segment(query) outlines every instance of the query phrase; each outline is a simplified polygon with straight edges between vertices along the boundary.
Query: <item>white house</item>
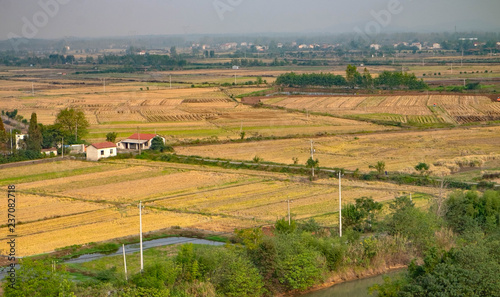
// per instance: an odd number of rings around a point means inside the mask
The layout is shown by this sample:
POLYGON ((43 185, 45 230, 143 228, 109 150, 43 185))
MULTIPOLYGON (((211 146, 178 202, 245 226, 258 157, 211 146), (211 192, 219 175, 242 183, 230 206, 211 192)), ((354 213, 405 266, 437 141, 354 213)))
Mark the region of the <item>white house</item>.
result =
POLYGON ((87 147, 86 159, 89 161, 97 161, 102 158, 106 158, 116 156, 117 154, 117 149, 116 144, 115 144, 111 142, 102 142, 104 143, 100 143, 92 144, 87 147))
POLYGON ((150 149, 152 143, 152 139, 158 136, 163 140, 163 143, 165 143, 165 138, 160 136, 156 134, 139 134, 137 133, 132 135, 126 139, 121 141, 117 143, 117 147, 120 149, 133 150, 143 149, 145 150, 150 149))
POLYGON ((24 142, 22 141, 26 140, 28 135, 26 134, 17 134, 16 132, 15 139, 15 146, 17 150, 22 149, 20 148, 25 148, 24 142))
POLYGON ((381 46, 382 45, 376 44, 371 44, 370 47, 371 48, 375 49, 376 51, 380 50, 381 46))

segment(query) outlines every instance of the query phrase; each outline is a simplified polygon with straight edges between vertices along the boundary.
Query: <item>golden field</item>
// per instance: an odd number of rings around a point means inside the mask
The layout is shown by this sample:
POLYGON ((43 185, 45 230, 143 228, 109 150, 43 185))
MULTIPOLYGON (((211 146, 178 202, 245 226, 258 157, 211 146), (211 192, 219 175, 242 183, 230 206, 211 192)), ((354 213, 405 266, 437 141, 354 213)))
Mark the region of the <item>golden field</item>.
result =
POLYGON ((404 96, 362 96, 302 97, 298 96, 284 97, 276 97, 262 100, 264 104, 298 110, 305 110, 328 113, 335 115, 367 115, 373 118, 405 123, 414 121, 421 124, 434 123, 462 124, 470 122, 490 121, 500 119, 500 103, 493 102, 490 98, 484 96, 456 95, 406 95, 404 96))
MULTIPOLYGON (((319 165, 327 167, 339 167, 354 170, 358 168, 362 171, 370 171, 369 166, 381 161, 385 161, 387 170, 392 171, 404 170, 409 167, 413 167, 420 162, 432 164, 440 160, 450 160, 459 157, 496 154, 500 152, 498 147, 500 132, 500 127, 477 127, 427 131, 406 131, 351 135, 344 135, 332 137, 323 137, 314 139, 315 154, 314 158, 319 160, 319 165)), ((310 141, 306 139, 292 139, 288 140, 273 140, 250 143, 235 143, 220 145, 210 145, 179 147, 174 148, 177 153, 183 155, 194 155, 212 158, 221 158, 250 161, 257 155, 265 161, 293 164, 292 158, 298 158, 300 164, 304 164, 310 156, 310 141)))
MULTIPOLYGON (((8 180, 16 176, 16 220, 23 223, 16 227, 19 256, 23 256, 49 252, 65 246, 101 241, 138 234, 139 229, 137 204, 141 199, 144 203, 143 226, 145 233, 175 226, 231 233, 234 229, 271 224, 277 219, 286 215, 286 199, 293 199, 292 212, 297 219, 317 218, 325 226, 336 226, 335 214, 338 210, 338 185, 336 179, 323 179, 311 183, 306 178, 286 174, 243 170, 235 170, 189 165, 129 160, 94 163, 70 160, 44 164, 42 173, 35 175, 36 170, 41 170, 40 164, 2 170, 2 184, 6 185, 8 180), (22 170, 33 173, 24 180, 19 175, 22 170), (63 167, 72 168, 63 175, 56 173, 63 167), (88 172, 88 168, 94 168, 95 172, 88 172)), ((378 201, 387 201, 404 194, 420 192, 429 197, 437 193, 438 189, 403 186, 373 182, 350 181, 344 180, 343 201, 349 203, 362 196, 369 196, 378 201)), ((1 228, 1 242, 6 241, 7 228, 4 224, 1 228)), ((7 205, 3 203, 0 207, 0 216, 6 217, 7 205)), ((2 187, 2 193, 6 196, 6 187, 2 187)))

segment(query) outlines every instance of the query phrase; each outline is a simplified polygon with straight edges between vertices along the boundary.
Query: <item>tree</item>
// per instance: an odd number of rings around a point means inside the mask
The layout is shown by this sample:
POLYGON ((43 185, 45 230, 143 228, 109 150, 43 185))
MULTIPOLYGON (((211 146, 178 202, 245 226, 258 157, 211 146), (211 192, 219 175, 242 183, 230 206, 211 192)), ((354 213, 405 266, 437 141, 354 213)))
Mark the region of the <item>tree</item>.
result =
POLYGON ((0 116, 0 146, 6 142, 8 138, 7 135, 7 133, 4 126, 2 118, 0 116))
POLYGON ((150 149, 156 151, 162 152, 166 151, 170 151, 171 149, 170 147, 166 146, 162 138, 158 136, 157 136, 153 138, 151 142, 151 146, 150 149))
POLYGON ((56 119, 56 124, 59 124, 62 130, 66 134, 64 138, 68 138, 69 142, 77 143, 81 137, 87 134, 89 125, 88 121, 86 120, 84 112, 80 110, 76 110, 72 108, 67 108, 62 110, 57 114, 56 119))
POLYGON ((35 151, 36 152, 40 152, 41 150, 43 140, 42 136, 41 129, 37 122, 37 117, 36 113, 32 113, 31 118, 29 123, 28 136, 27 141, 26 139, 27 150, 35 151))
POLYGON ((415 166, 415 169, 421 173, 422 174, 424 174, 424 172, 429 170, 429 168, 430 168, 428 164, 422 162, 420 163, 419 164, 415 166))
POLYGON ((376 165, 370 165, 369 168, 375 169, 377 172, 379 176, 383 175, 385 170, 385 162, 383 161, 378 161, 376 165))
POLYGON ((7 297, 20 297, 43 296, 75 296, 72 290, 72 284, 67 274, 63 271, 59 271, 53 272, 50 264, 39 261, 35 261, 28 259, 23 259, 20 267, 16 272, 16 281, 13 287, 10 286, 11 282, 4 282, 4 295, 7 297))
POLYGON ((367 68, 365 68, 362 77, 362 87, 366 89, 374 88, 373 87, 374 81, 372 77, 367 68))
POLYGON ((117 133, 115 132, 110 132, 106 134, 106 141, 115 143, 117 137, 117 133))
POLYGON ((354 88, 359 82, 361 78, 361 76, 359 72, 357 71, 357 67, 349 64, 347 67, 346 72, 346 78, 348 85, 352 88, 354 88))
POLYGON ((319 162, 319 160, 317 159, 315 160, 311 157, 307 160, 306 165, 307 167, 311 168, 312 173, 312 177, 314 177, 314 169, 317 168, 318 168, 319 162))
POLYGON ((174 46, 173 45, 170 49, 170 54, 172 58, 176 57, 177 55, 176 47, 174 46))

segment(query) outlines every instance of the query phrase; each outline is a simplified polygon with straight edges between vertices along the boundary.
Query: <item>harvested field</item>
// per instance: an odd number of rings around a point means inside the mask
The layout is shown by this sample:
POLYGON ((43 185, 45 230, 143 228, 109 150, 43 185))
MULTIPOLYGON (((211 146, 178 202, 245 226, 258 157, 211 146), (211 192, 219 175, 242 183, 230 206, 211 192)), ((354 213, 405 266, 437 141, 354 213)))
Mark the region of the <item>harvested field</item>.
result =
MULTIPOLYGON (((97 172, 86 172, 90 163, 75 161, 60 162, 79 174, 52 178, 46 174, 46 180, 38 179, 17 180, 16 220, 24 223, 16 227, 18 238, 18 255, 23 256, 47 252, 66 246, 107 240, 138 234, 138 213, 136 205, 139 200, 144 201, 143 228, 147 232, 175 226, 225 232, 231 232, 236 228, 244 228, 272 224, 276 219, 286 214, 286 199, 293 199, 292 212, 297 219, 319 217, 324 225, 335 225, 337 221, 325 219, 325 215, 334 214, 338 209, 336 179, 322 180, 312 183, 303 178, 277 173, 211 168, 190 165, 134 160, 124 160, 111 163, 99 163, 97 172)), ((343 191, 346 203, 362 196, 369 196, 379 201, 386 201, 410 191, 423 191, 432 194, 437 189, 430 189, 345 180, 343 191)), ((39 165, 31 165, 24 168, 9 169, 11 177, 16 177, 22 170, 33 171, 39 165)), ((45 174, 57 171, 62 164, 45 164, 45 174)), ((5 215, 6 209, 4 204, 0 209, 0 215, 5 215)), ((7 235, 7 227, 1 227, 1 232, 7 235)), ((0 237, 1 242, 5 241, 7 237, 0 237)), ((5 253, 5 248, 0 252, 5 253)))
POLYGON ((266 104, 292 109, 325 112, 336 115, 358 115, 363 118, 393 121, 405 123, 412 122, 423 124, 439 123, 462 124, 472 122, 495 121, 500 119, 500 104, 492 102, 487 96, 438 95, 422 96, 408 95, 406 96, 376 96, 368 97, 360 96, 346 97, 340 96, 306 97, 296 96, 261 99, 266 104), (396 116, 387 117, 387 113, 396 116))
MULTIPOLYGON (((414 166, 420 162, 433 163, 441 159, 452 159, 456 157, 467 155, 480 155, 494 153, 498 153, 498 135, 500 135, 500 127, 490 127, 488 128, 470 128, 434 131, 386 133, 352 136, 344 136, 320 138, 315 140, 315 158, 319 158, 320 166, 333 167, 340 167, 352 170, 358 168, 362 171, 369 171, 368 166, 374 164, 378 161, 385 161, 387 170, 392 171, 397 171, 414 166)), ((299 158, 299 163, 304 164, 310 155, 310 147, 309 140, 303 139, 294 139, 292 140, 283 140, 265 141, 254 143, 236 143, 221 145, 210 145, 191 147, 176 147, 176 152, 183 155, 194 155, 212 158, 222 158, 251 161, 256 155, 267 161, 289 164, 293 164, 292 158, 299 158)))

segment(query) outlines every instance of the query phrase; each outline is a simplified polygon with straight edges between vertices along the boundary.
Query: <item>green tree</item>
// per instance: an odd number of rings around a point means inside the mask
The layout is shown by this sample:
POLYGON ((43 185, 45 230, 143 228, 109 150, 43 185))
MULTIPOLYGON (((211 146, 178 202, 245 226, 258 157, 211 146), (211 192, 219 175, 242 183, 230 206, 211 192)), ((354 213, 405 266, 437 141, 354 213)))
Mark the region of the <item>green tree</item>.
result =
POLYGON ((68 276, 64 271, 58 270, 54 273, 50 264, 40 261, 35 261, 27 258, 22 260, 20 268, 16 272, 16 280, 15 285, 11 288, 11 282, 6 281, 3 286, 4 290, 4 296, 9 297, 26 297, 65 296, 75 296, 72 291, 73 285, 68 276))
POLYGON ((65 136, 68 140, 68 142, 77 143, 81 137, 85 136, 88 132, 89 123, 88 122, 83 111, 71 108, 67 108, 62 110, 57 114, 55 123, 60 125, 62 132, 66 134, 65 136))
POLYGON ((422 162, 418 164, 415 167, 415 169, 421 173, 422 174, 423 174, 427 171, 428 171, 430 167, 429 166, 428 164, 422 162))
POLYGON ((367 68, 365 68, 362 77, 362 87, 366 89, 368 89, 373 88, 374 82, 374 81, 370 73, 367 68))
POLYGON ((277 233, 283 234, 287 234, 295 232, 296 228, 297 230, 297 225, 295 220, 290 220, 290 224, 288 220, 288 219, 283 218, 278 220, 275 223, 275 229, 277 233))
POLYGON ((2 118, 0 116, 0 148, 2 148, 2 145, 5 144, 8 139, 7 132, 6 132, 2 118))
POLYGON ((385 170, 385 166, 386 166, 384 161, 379 161, 374 165, 369 165, 369 168, 374 169, 376 170, 379 176, 382 176, 384 174, 385 170))
POLYGON ((34 151, 39 153, 41 150, 43 140, 42 136, 41 129, 37 122, 37 117, 36 113, 32 113, 31 118, 29 124, 28 133, 28 137, 26 141, 27 149, 28 150, 34 151))
POLYGON ((163 152, 167 151, 171 151, 173 149, 170 147, 165 145, 165 144, 162 137, 157 136, 153 138, 151 142, 151 146, 150 149, 156 151, 163 152))
POLYGON ((311 157, 307 160, 306 165, 307 167, 311 168, 312 174, 313 178, 314 176, 314 170, 318 168, 319 164, 319 160, 317 159, 315 160, 311 157))
POLYGON ((177 56, 177 51, 175 46, 172 46, 170 49, 170 55, 173 59, 174 58, 177 56))
POLYGON ((346 69, 346 80, 348 84, 351 88, 353 88, 360 83, 361 77, 360 73, 357 71, 357 67, 349 64, 346 69))
POLYGON ((115 132, 110 132, 106 134, 106 141, 115 143, 117 137, 117 133, 115 132))

